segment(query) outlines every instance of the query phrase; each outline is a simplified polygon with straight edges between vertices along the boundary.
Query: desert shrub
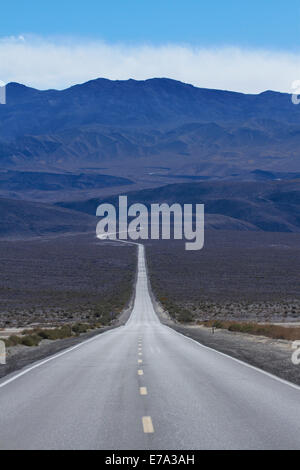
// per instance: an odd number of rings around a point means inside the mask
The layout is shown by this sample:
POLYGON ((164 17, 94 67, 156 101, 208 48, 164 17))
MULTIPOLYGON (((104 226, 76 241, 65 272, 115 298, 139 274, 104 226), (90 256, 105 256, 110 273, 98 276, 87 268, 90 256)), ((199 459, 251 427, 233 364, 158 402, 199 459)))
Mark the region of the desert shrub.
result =
POLYGON ((225 321, 221 321, 217 320, 215 321, 211 321, 197 322, 198 325, 202 325, 208 328, 213 327, 220 329, 227 329, 232 332, 245 333, 260 336, 265 336, 274 339, 279 339, 288 340, 292 341, 300 339, 300 327, 286 327, 278 325, 270 324, 248 323, 225 321))
POLYGON ((233 323, 232 323, 228 325, 228 330, 233 332, 252 333, 256 332, 255 331, 255 327, 249 324, 233 323))
POLYGON ((28 335, 22 338, 21 339, 21 344, 25 346, 31 347, 38 346, 41 340, 41 339, 38 335, 32 334, 34 335, 28 335))
POLYGON ((63 327, 59 328, 57 332, 58 336, 58 339, 62 339, 67 338, 73 335, 72 328, 70 325, 64 325, 63 327))
POLYGON ((72 329, 69 325, 65 325, 59 328, 47 329, 37 329, 33 330, 34 334, 40 338, 40 340, 44 339, 53 340, 64 339, 69 337, 72 336, 72 329))
POLYGON ((91 329, 95 328, 99 328, 102 326, 99 322, 92 325, 81 323, 77 323, 72 326, 68 325, 64 325, 61 327, 50 329, 43 329, 39 328, 29 329, 23 331, 22 336, 13 335, 6 339, 5 340, 6 347, 13 347, 17 345, 24 345, 30 347, 38 346, 42 340, 46 339, 51 341, 68 338, 73 336, 74 334, 79 335, 86 332, 91 329))
POLYGON ((168 311, 169 315, 177 321, 181 323, 190 323, 194 321, 194 315, 191 311, 176 304, 171 301, 166 297, 165 296, 161 296, 160 295, 159 300, 165 310, 168 311))
POLYGON ((22 340, 20 337, 13 335, 6 339, 4 340, 6 345, 6 347, 11 347, 16 346, 20 344, 21 344, 22 340))
MULTIPOLYGON (((60 328, 56 328, 51 330, 46 330, 44 334, 45 339, 53 340, 64 339, 72 336, 72 328, 68 325, 64 325, 64 326, 60 328)), ((41 331, 40 335, 43 334, 41 331)))
POLYGON ((211 326, 218 329, 223 329, 225 327, 224 323, 218 320, 217 320, 213 322, 211 326))
POLYGON ((38 335, 39 335, 41 339, 51 339, 51 335, 54 330, 46 329, 48 330, 39 330, 38 335))
POLYGON ((78 323, 74 325, 73 325, 72 329, 75 334, 78 335, 79 335, 88 331, 91 327, 90 325, 82 323, 78 323))
POLYGON ((22 335, 25 336, 33 334, 38 332, 40 330, 36 328, 34 329, 26 329, 22 331, 22 335))
POLYGON ((181 323, 190 323, 194 320, 194 316, 193 315, 189 310, 185 309, 180 309, 177 314, 177 320, 181 323))

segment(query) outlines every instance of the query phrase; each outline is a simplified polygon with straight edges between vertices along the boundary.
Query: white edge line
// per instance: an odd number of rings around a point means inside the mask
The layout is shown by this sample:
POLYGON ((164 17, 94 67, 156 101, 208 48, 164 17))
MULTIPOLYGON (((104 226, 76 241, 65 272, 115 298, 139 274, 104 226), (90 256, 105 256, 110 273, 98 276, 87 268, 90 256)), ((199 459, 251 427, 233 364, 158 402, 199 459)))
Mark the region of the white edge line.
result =
MULTIPOLYGON (((167 325, 163 324, 160 320, 155 310, 155 307, 149 292, 149 294, 153 309, 161 324, 162 325, 172 331, 172 332, 181 336, 188 340, 189 340, 196 344, 197 346, 205 349, 215 353, 240 364, 264 375, 283 384, 287 385, 299 391, 300 391, 300 386, 279 377, 271 373, 267 372, 262 369, 252 365, 234 357, 210 347, 206 346, 190 337, 183 334, 172 328, 167 325)), ((148 279, 148 274, 147 277, 148 279)))
POLYGON ((0 389, 4 387, 12 382, 25 375, 31 371, 51 361, 71 352, 76 349, 99 338, 104 336, 105 335, 117 330, 123 326, 120 326, 120 327, 101 333, 98 334, 93 337, 74 346, 54 355, 46 359, 36 363, 32 366, 29 367, 22 371, 23 372, 18 373, 9 379, 1 383, 0 384, 0 389))
MULTIPOLYGON (((65 350, 46 359, 38 362, 22 371, 22 372, 18 373, 9 379, 1 383, 0 384, 0 389, 11 383, 35 369, 40 367, 47 363, 60 357, 71 352, 76 349, 84 345, 97 339, 101 336, 102 337, 107 334, 120 328, 123 326, 119 326, 119 327, 112 330, 107 331, 94 336, 94 337, 65 350)), ((143 247, 143 245, 138 243, 130 242, 122 240, 110 240, 112 241, 119 242, 136 245, 143 247)), ((98 236, 100 240, 104 241, 104 239, 98 236)))
MULTIPOLYGON (((164 326, 175 333, 191 341, 200 347, 205 349, 216 353, 226 358, 228 358, 240 364, 264 375, 283 384, 287 385, 299 391, 300 391, 300 386, 281 378, 271 373, 264 371, 264 370, 245 362, 227 354, 210 347, 206 346, 190 337, 185 335, 166 325, 161 322, 155 310, 155 307, 149 292, 149 296, 153 307, 154 312, 158 318, 158 319, 162 326, 164 326)), ((140 243, 133 243, 143 247, 145 252, 144 245, 140 243)), ((126 243, 132 243, 131 241, 126 243)), ((130 317, 128 321, 129 323, 130 317)), ((119 241, 123 240, 116 240, 119 241)), ((148 279, 148 274, 147 277, 148 279)), ((149 287, 148 290, 149 291, 149 287)))
POLYGON ((175 333, 191 341, 200 347, 218 354, 222 356, 230 359, 238 363, 251 369, 261 373, 286 385, 288 385, 293 388, 299 391, 300 391, 300 386, 279 377, 271 373, 264 371, 264 370, 243 361, 227 354, 217 350, 208 346, 206 346, 190 337, 183 334, 164 324, 161 324, 175 333))
MULTIPOLYGON (((160 322, 162 326, 170 330, 174 333, 179 335, 186 339, 191 341, 200 347, 213 352, 224 357, 229 359, 253 370, 269 377, 281 383, 290 386, 300 392, 300 386, 292 383, 264 370, 240 360, 210 347, 206 346, 190 337, 183 334, 164 324, 160 322)), ((26 369, 20 373, 0 384, 0 389, 12 382, 25 375, 31 371, 51 361, 71 352, 76 349, 86 344, 95 340, 104 335, 116 330, 121 327, 116 328, 116 329, 105 332, 87 340, 66 350, 36 364, 26 369)), ((153 309, 156 315, 155 309, 151 298, 151 302, 153 306, 153 309)), ((144 245, 136 243, 138 245, 144 245)))

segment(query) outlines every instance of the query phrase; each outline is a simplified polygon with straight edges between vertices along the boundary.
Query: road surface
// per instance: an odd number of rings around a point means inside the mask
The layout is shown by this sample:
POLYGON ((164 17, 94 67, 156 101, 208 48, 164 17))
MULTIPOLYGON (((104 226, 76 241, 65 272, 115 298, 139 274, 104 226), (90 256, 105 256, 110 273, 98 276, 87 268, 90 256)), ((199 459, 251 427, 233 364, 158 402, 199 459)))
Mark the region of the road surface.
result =
POLYGON ((138 449, 164 450, 171 449, 300 449, 300 389, 281 380, 201 345, 161 324, 155 313, 149 293, 145 261, 144 248, 139 245, 138 274, 134 307, 131 317, 125 326, 104 333, 72 348, 31 366, 0 381, 0 449, 103 449, 107 450, 138 449))

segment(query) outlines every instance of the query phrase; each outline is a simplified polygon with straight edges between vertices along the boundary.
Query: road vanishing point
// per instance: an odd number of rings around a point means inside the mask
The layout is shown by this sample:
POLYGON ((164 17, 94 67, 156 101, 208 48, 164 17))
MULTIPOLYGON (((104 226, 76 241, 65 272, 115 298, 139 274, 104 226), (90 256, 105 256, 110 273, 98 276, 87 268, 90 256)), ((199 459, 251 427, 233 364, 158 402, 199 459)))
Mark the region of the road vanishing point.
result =
POLYGON ((0 449, 93 449, 116 450, 286 449, 300 449, 300 388, 230 357, 206 347, 162 324, 155 312, 149 291, 144 246, 138 245, 138 271, 134 306, 129 320, 125 326, 110 330, 0 380, 0 449))

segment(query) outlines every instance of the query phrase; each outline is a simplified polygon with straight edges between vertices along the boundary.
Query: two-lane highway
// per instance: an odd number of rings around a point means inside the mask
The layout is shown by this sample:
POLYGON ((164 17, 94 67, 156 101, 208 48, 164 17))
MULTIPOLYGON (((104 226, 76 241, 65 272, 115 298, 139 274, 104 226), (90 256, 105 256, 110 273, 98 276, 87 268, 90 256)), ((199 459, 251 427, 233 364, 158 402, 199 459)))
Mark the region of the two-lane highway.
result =
POLYGON ((205 347, 161 324, 154 310, 149 293, 144 250, 140 244, 139 249, 136 295, 133 311, 126 326, 109 331, 0 381, 0 449, 203 449, 300 449, 300 389, 254 368, 205 347))

